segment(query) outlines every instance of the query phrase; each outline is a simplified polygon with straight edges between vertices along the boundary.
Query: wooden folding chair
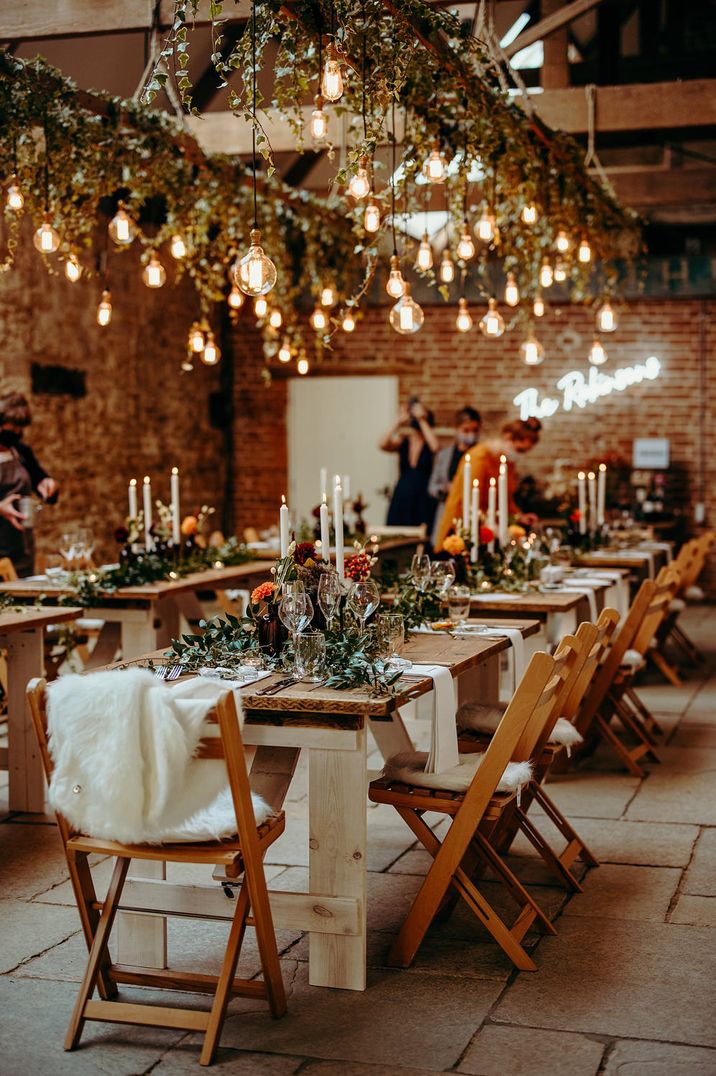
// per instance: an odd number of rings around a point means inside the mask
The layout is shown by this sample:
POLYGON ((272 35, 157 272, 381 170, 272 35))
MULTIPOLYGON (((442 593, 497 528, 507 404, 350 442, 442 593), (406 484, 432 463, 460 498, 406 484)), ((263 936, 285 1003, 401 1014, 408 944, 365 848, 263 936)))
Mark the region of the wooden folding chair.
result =
MULTIPOLYGON (((267 1000, 273 1018, 282 1016, 287 1008, 262 861, 266 850, 283 831, 285 823, 283 812, 256 827, 239 722, 233 695, 229 692, 219 700, 206 721, 219 726, 219 736, 201 738, 196 758, 224 759, 236 817, 237 837, 222 841, 150 845, 130 845, 74 833, 64 816, 56 815, 89 957, 64 1044, 66 1051, 77 1047, 86 1020, 184 1029, 205 1034, 199 1063, 209 1066, 214 1057, 231 994, 267 1000), (111 962, 107 944, 117 911, 121 910, 122 891, 132 859, 222 865, 231 880, 243 875, 221 970, 218 976, 158 969, 147 970, 111 962), (213 994, 212 1006, 209 1012, 179 1007, 164 1007, 117 1000, 117 984, 213 994), (255 927, 264 981, 235 978, 236 969, 247 924, 255 927), (105 901, 98 901, 87 857, 98 854, 116 858, 105 901), (101 999, 92 999, 96 987, 101 999)), ((46 681, 34 680, 28 686, 28 697, 48 783, 52 776, 53 764, 47 742, 46 681)))
POLYGON ((703 661, 704 657, 679 623, 680 616, 690 601, 703 599, 703 592, 698 588, 697 583, 709 554, 716 540, 716 531, 708 530, 683 545, 673 564, 680 573, 681 581, 667 617, 659 630, 659 640, 662 651, 669 641, 675 646, 688 663, 695 665, 703 661))
POLYGON ((431 924, 436 918, 452 889, 460 896, 519 969, 536 971, 536 965, 520 943, 534 921, 543 932, 555 933, 545 915, 511 872, 505 872, 504 865, 479 830, 499 815, 503 802, 516 793, 498 793, 497 789, 507 765, 514 757, 521 737, 530 735, 529 727, 541 728, 553 708, 567 669, 545 653, 538 652, 533 656, 466 792, 456 792, 410 784, 384 777, 369 785, 369 798, 375 802, 392 804, 417 838, 434 859, 389 955, 390 965, 405 967, 410 965, 431 924), (492 864, 519 905, 519 913, 511 928, 503 921, 470 876, 476 857, 492 864), (422 817, 426 811, 443 813, 451 820, 448 831, 442 843, 422 817))

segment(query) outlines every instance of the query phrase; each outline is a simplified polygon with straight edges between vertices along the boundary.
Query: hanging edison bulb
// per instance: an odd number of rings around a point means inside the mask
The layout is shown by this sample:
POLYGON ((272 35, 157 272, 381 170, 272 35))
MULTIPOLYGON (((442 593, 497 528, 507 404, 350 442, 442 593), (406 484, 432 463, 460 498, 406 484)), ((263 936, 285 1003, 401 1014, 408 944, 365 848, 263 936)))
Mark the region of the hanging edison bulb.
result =
POLYGON ((537 292, 534 299, 533 306, 533 316, 540 317, 544 316, 545 310, 545 305, 544 300, 540 292, 537 292))
POLYGON ((570 238, 567 232, 563 229, 559 229, 556 236, 555 245, 556 248, 559 253, 564 254, 569 251, 571 244, 570 238))
POLYGON ((475 257, 476 249, 468 228, 467 220, 465 220, 463 230, 458 243, 457 250, 458 258, 464 262, 470 260, 475 257))
POLYGON ((424 322, 424 314, 422 309, 412 298, 410 294, 410 286, 406 282, 404 293, 390 312, 389 318, 391 326, 399 333, 404 335, 417 333, 424 322))
POLYGON ((7 189, 6 202, 7 208, 19 213, 24 208, 24 197, 18 182, 17 174, 13 174, 10 178, 10 182, 7 189))
POLYGON ((77 282, 80 278, 82 272, 82 268, 74 251, 71 251, 66 260, 64 266, 64 273, 67 280, 72 283, 77 282))
POLYGON ((187 250, 185 241, 181 234, 175 233, 172 237, 170 243, 170 255, 177 260, 183 259, 187 255, 187 250))
POLYGON ((321 92, 324 98, 332 102, 339 100, 344 91, 343 82, 340 64, 338 61, 334 46, 331 44, 324 68, 321 85, 321 92))
POLYGON ((330 308, 334 306, 336 302, 336 294, 334 286, 332 284, 328 284, 321 287, 320 302, 323 307, 330 308))
POLYGON ((446 248, 443 253, 439 269, 439 276, 442 283, 449 284, 455 279, 455 265, 449 248, 446 248))
POLYGON ((355 318, 351 310, 346 310, 341 321, 341 327, 344 332, 349 333, 355 332, 356 324, 355 318))
POLYGON ((133 220, 125 211, 123 202, 120 201, 117 212, 108 225, 108 229, 110 237, 117 245, 124 246, 131 244, 136 236, 137 230, 136 226, 133 220))
POLYGON ((522 208, 521 219, 526 224, 534 224, 537 220, 537 209, 534 203, 528 203, 522 208))
POLYGON ((277 308, 275 308, 270 311, 269 318, 269 324, 272 329, 277 330, 283 325, 283 317, 281 311, 277 308))
POLYGON ((379 231, 381 222, 380 208, 375 201, 372 195, 370 200, 366 206, 364 214, 364 227, 367 232, 371 233, 375 233, 379 231))
POLYGON ((57 251, 60 244, 60 237, 58 233, 52 225, 49 214, 45 213, 42 225, 35 232, 33 241, 36 249, 43 254, 49 254, 57 251))
POLYGON ((312 327, 315 331, 320 332, 324 331, 327 328, 328 320, 325 310, 320 305, 316 305, 309 320, 312 327))
POLYGON ((366 166, 367 164, 367 158, 362 155, 359 159, 358 169, 351 178, 349 182, 348 189, 349 194, 356 200, 361 200, 369 194, 371 189, 370 180, 366 166))
POLYGON ((553 278, 556 283, 563 283, 567 278, 567 271, 565 263, 559 259, 555 264, 553 278))
POLYGON ((200 325, 195 321, 189 330, 188 343, 188 348, 191 353, 195 354, 199 354, 203 351, 205 342, 204 334, 200 325))
POLYGON ((277 277, 276 267, 270 258, 266 256, 260 244, 261 234, 258 229, 252 229, 250 233, 250 245, 247 253, 234 267, 235 282, 245 294, 253 297, 265 295, 274 287, 277 277))
POLYGON ((259 321, 265 318, 268 312, 268 302, 264 296, 258 296, 254 301, 254 314, 259 321))
POLYGON ((469 312, 466 298, 460 297, 458 307, 458 313, 456 319, 456 328, 459 333, 466 333, 473 327, 473 320, 469 312))
POLYGON ((194 367, 191 356, 186 356, 182 362, 180 368, 182 372, 189 373, 193 372, 194 367))
POLYGON ((592 252, 590 244, 586 238, 581 239, 578 249, 578 261, 583 264, 588 264, 592 258, 592 252))
POLYGON ((479 326, 485 336, 491 338, 497 338, 504 334, 505 328, 505 324, 503 319, 497 308, 497 300, 491 297, 488 302, 488 310, 480 321, 479 326))
POLYGON ((315 98, 315 107, 311 114, 310 127, 310 133, 314 142, 321 143, 326 139, 328 131, 328 124, 327 117, 323 109, 324 102, 322 97, 319 93, 315 98))
POLYGON ((233 283, 227 298, 227 303, 231 310, 238 311, 243 306, 244 300, 244 296, 237 286, 233 283))
POLYGON ((542 288, 548 288, 552 286, 554 280, 554 276, 552 268, 548 258, 544 256, 539 273, 539 283, 542 288))
POLYGON ((96 319, 99 326, 105 327, 110 324, 112 317, 112 311, 111 294, 108 289, 103 290, 100 302, 97 308, 96 319))
POLYGON ((519 304, 520 298, 519 289, 513 272, 508 272, 507 276, 504 299, 506 304, 511 307, 515 307, 519 304))
POLYGON ((423 167, 423 175, 430 183, 437 184, 441 184, 445 182, 447 176, 448 168, 446 160, 440 149, 439 144, 435 142, 432 150, 423 167))
POLYGON ((597 329, 601 332, 612 332, 616 330, 618 324, 617 319, 609 301, 607 299, 598 312, 597 317, 597 329))
POLYGON ((280 362, 287 363, 291 361, 292 357, 292 351, 288 339, 284 339, 278 353, 278 358, 280 362))
POLYGON ((166 281, 166 272, 156 252, 152 251, 150 258, 142 274, 142 280, 147 287, 155 289, 162 287, 166 281))
POLYGON ((418 269, 424 272, 429 271, 433 266, 433 255, 427 231, 424 233, 418 249, 415 266, 418 269))
POLYGON ((310 367, 308 359, 304 352, 299 359, 296 368, 299 375, 304 376, 309 372, 310 367))
POLYGON ((531 333, 526 340, 521 344, 520 349, 521 358, 526 365, 531 366, 536 366, 542 363, 544 359, 544 347, 531 333))
POLYGON ((217 364, 221 357, 221 352, 212 331, 208 330, 206 333, 206 339, 204 347, 200 355, 201 360, 205 365, 212 366, 217 364))
POLYGON ((591 365, 598 366, 605 364, 608 358, 606 350, 597 336, 595 335, 588 357, 591 365))
POLYGON ((493 242, 496 233, 495 218, 487 206, 483 210, 481 215, 475 227, 475 235, 483 242, 489 244, 493 242))
POLYGON ((406 284, 400 270, 400 261, 397 255, 393 254, 390 260, 390 271, 388 280, 386 286, 386 292, 391 298, 398 299, 405 294, 406 284))

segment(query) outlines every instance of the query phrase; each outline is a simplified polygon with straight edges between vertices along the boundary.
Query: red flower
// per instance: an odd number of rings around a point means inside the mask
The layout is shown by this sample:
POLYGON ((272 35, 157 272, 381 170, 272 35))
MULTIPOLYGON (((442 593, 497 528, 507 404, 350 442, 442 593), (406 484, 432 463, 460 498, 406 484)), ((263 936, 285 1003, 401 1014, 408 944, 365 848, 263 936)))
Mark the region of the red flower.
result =
POLYGON ((129 536, 129 533, 126 527, 122 526, 118 526, 114 533, 115 540, 120 544, 125 544, 129 536))
POLYGON ((495 535, 492 529, 486 526, 480 526, 480 544, 487 544, 495 539, 495 535))
POLYGON ((574 510, 570 515, 570 521, 574 523, 578 523, 581 518, 581 514, 579 510, 574 510))
POLYGON ((313 542, 302 542, 297 544, 294 553, 294 562, 299 565, 304 565, 308 559, 315 559, 315 548, 313 542))
POLYGON ((370 556, 362 552, 351 556, 347 559, 344 566, 345 576, 355 581, 360 581, 367 580, 370 575, 372 565, 370 556))

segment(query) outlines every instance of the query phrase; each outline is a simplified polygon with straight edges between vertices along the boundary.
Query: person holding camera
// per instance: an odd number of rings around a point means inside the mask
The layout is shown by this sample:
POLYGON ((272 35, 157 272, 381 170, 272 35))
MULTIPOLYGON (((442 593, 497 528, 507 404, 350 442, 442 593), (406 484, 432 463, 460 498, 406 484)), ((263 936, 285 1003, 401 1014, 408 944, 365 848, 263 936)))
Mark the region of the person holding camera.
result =
POLYGON ((387 516, 387 524, 395 526, 417 526, 426 525, 429 532, 433 521, 436 503, 428 492, 434 457, 440 445, 434 431, 434 415, 425 408, 417 397, 411 397, 407 406, 402 409, 395 424, 381 441, 379 447, 386 452, 397 453, 399 457, 399 477, 393 493, 387 516))

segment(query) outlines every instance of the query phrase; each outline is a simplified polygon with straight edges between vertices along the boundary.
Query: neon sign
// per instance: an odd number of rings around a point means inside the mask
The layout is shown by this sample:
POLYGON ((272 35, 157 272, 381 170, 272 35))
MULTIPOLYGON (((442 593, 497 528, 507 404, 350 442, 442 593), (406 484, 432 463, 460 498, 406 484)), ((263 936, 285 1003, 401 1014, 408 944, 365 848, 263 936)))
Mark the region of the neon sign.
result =
POLYGON ((612 374, 605 373, 595 367, 590 367, 588 377, 580 370, 570 371, 557 381, 555 387, 561 394, 561 398, 547 396, 541 397, 537 388, 531 387, 524 390, 514 397, 513 403, 520 409, 520 416, 523 420, 532 417, 542 418, 554 415, 560 408, 568 412, 577 407, 583 409, 589 404, 597 402, 600 398, 626 389, 645 380, 652 381, 657 379, 661 371, 661 361, 655 356, 650 356, 643 363, 616 369, 612 374))

